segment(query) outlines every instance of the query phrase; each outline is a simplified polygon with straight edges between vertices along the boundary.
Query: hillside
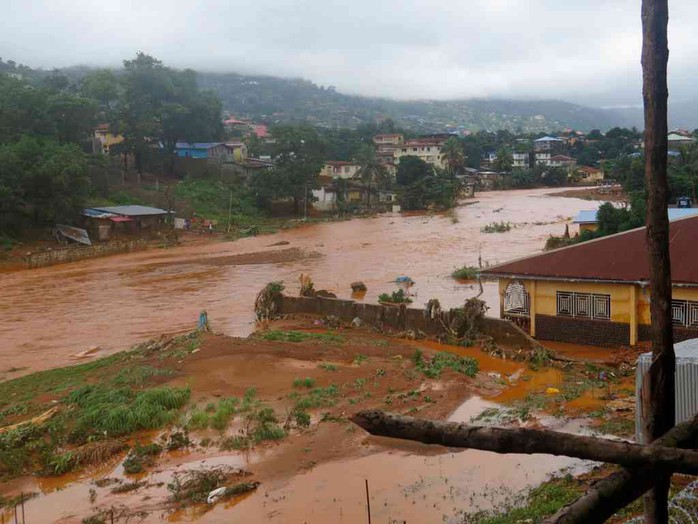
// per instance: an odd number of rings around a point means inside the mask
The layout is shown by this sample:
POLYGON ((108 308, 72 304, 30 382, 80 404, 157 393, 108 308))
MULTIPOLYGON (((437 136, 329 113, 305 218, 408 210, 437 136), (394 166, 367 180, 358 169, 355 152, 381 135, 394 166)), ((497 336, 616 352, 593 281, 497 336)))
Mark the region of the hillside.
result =
POLYGON ((479 99, 448 101, 401 101, 346 95, 338 92, 332 87, 318 86, 308 80, 234 74, 199 73, 199 80, 202 87, 213 89, 219 94, 227 111, 238 117, 243 116, 272 123, 281 122, 308 121, 327 127, 353 127, 362 122, 373 122, 378 119, 391 118, 401 126, 422 132, 442 131, 447 129, 490 130, 504 129, 537 132, 569 127, 587 131, 595 128, 605 130, 615 126, 633 125, 629 116, 619 111, 591 108, 557 100, 518 101, 514 100, 479 99))

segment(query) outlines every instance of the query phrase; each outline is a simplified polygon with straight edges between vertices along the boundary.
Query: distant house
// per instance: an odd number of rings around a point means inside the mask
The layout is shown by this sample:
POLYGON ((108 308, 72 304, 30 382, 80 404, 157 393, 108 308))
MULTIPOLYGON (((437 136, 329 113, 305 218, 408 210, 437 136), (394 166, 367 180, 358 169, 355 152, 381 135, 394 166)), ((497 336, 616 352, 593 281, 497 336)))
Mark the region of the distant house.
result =
POLYGON ((534 154, 535 164, 538 165, 550 166, 551 160, 553 155, 549 152, 537 152, 534 154))
POLYGON ((530 168, 530 154, 527 152, 513 152, 512 155, 513 164, 513 168, 518 169, 526 169, 530 168))
POLYGON ((380 147, 386 145, 397 145, 403 143, 404 138, 402 134, 379 134, 374 136, 373 140, 375 145, 380 147))
MULTIPOLYGON (((500 316, 515 321, 533 336, 541 339, 581 344, 613 346, 635 345, 640 341, 649 340, 651 331, 649 272, 645 227, 640 228, 536 255, 488 268, 482 273, 483 277, 499 280, 500 316)), ((670 222, 670 253, 672 265, 672 316, 675 340, 679 341, 698 337, 698 266, 694 263, 698 244, 698 215, 670 222)))
POLYGON ((229 142, 226 142, 225 145, 229 150, 232 154, 232 159, 239 162, 247 158, 248 152, 247 146, 244 142, 240 141, 233 141, 229 142))
POLYGON ((122 206, 111 206, 87 208, 83 210, 83 222, 86 228, 92 235, 100 240, 108 240, 118 233, 130 234, 146 230, 156 230, 162 227, 168 214, 166 210, 147 206, 135 205, 126 205, 122 206))
POLYGON ((570 168, 576 166, 576 160, 568 156, 562 155, 555 155, 550 158, 548 166, 553 167, 557 167, 570 168))
POLYGON ((416 156, 429 164, 442 169, 444 165, 441 153, 441 147, 448 138, 436 136, 409 140, 403 143, 395 149, 395 160, 399 162, 400 158, 407 156, 416 156))
MULTIPOLYGON (((580 232, 589 231, 593 232, 598 230, 598 210, 582 210, 577 215, 573 221, 573 224, 579 225, 580 232)), ((698 214, 698 208, 671 208, 667 209, 669 221, 677 220, 698 214)))
POLYGON ((175 152, 178 157, 184 158, 207 159, 215 159, 232 160, 233 156, 233 151, 225 144, 220 142, 202 143, 197 143, 177 142, 175 152))
POLYGON ((115 134, 110 131, 109 124, 99 124, 93 134, 93 153, 101 153, 107 155, 111 154, 111 148, 116 145, 121 143, 125 140, 123 136, 119 134, 115 134))
POLYGON ((362 168, 358 163, 345 161, 326 161, 325 165, 321 171, 321 175, 333 179, 341 178, 344 179, 349 179, 357 177, 358 171, 362 168))
POLYGON ((604 180, 604 172, 601 170, 593 167, 587 166, 580 166, 576 168, 576 172, 579 178, 579 182, 583 184, 595 184, 604 180))
POLYGON ((692 144, 695 140, 691 137, 688 137, 681 134, 676 133, 672 133, 667 136, 668 144, 669 149, 677 149, 683 146, 692 144))
POLYGON ((548 136, 544 136, 534 141, 534 147, 535 151, 550 151, 560 146, 565 144, 565 141, 559 138, 548 136))

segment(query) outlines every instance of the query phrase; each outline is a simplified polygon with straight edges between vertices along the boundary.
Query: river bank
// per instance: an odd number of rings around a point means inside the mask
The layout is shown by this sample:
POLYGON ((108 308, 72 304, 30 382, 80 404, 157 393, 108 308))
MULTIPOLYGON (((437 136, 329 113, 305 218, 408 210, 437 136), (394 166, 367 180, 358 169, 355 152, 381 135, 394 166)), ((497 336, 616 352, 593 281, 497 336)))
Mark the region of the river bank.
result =
MULTIPOLYGON (((552 189, 480 193, 476 204, 456 208, 452 216, 387 214, 375 218, 309 225, 262 236, 245 238, 232 242, 205 242, 162 250, 152 250, 32 270, 0 273, 4 299, 0 305, 0 380, 76 362, 75 355, 99 346, 96 355, 105 356, 162 333, 187 332, 195 326, 200 310, 206 309, 212 322, 225 334, 244 336, 254 331, 252 305, 257 292, 269 281, 284 280, 291 293, 296 288, 300 273, 311 274, 317 285, 346 298, 350 295, 349 282, 362 279, 369 288, 363 300, 375 303, 379 294, 394 291, 395 276, 408 274, 417 282, 413 289, 417 305, 437 296, 444 307, 453 307, 479 292, 477 285, 455 281, 450 275, 457 266, 477 265, 479 257, 489 265, 541 251, 549 234, 559 235, 576 211, 589 207, 585 200, 548 196, 552 189), (487 234, 480 231, 483 226, 500 220, 514 224, 510 232, 487 234), (276 252, 285 252, 294 248, 293 258, 276 252)), ((498 308, 496 284, 484 283, 484 297, 496 317, 498 308)))
POLYGON ((553 367, 532 369, 524 363, 492 357, 476 347, 447 346, 424 340, 409 341, 348 327, 320 331, 312 318, 282 321, 246 340, 208 334, 153 341, 125 354, 118 354, 74 368, 59 369, 0 384, 4 426, 32 418, 50 406, 58 410, 48 421, 53 446, 34 456, 27 446, 14 451, 12 463, 0 453, 4 479, 0 494, 6 501, 22 493, 32 495, 25 503, 27 521, 76 523, 114 511, 118 519, 142 522, 355 522, 365 517, 364 479, 370 479, 373 518, 429 522, 461 522, 463 515, 504 505, 563 468, 574 473, 587 470, 590 464, 564 457, 499 455, 472 450, 458 451, 370 437, 346 420, 359 409, 377 408, 429 418, 550 427, 565 431, 590 431, 596 422, 582 417, 607 405, 607 395, 627 396, 627 384, 616 379, 604 388, 581 388, 579 383, 590 379, 553 367), (131 394, 153 396, 148 391, 186 391, 187 398, 163 424, 113 437, 123 446, 101 446, 113 450, 95 461, 75 462, 91 444, 90 432, 103 428, 80 425, 85 420, 98 425, 116 417, 107 400, 102 400, 99 419, 85 419, 91 395, 126 387, 131 394), (175 479, 210 471, 227 472, 232 483, 261 483, 257 489, 214 505, 183 499, 175 479), (142 457, 142 471, 133 471, 128 459, 138 444, 149 450, 157 443, 157 450, 142 457), (12 464, 40 472, 39 476, 20 476, 8 481, 12 464), (308 419, 296 415, 301 407, 308 419))

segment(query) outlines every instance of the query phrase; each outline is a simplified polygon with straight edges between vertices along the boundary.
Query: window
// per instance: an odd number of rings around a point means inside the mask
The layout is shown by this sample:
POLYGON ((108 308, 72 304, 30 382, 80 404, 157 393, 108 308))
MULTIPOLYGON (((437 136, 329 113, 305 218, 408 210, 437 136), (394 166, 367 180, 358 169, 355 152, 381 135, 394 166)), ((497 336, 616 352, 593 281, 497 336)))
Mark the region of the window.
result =
POLYGON ((509 284, 506 289, 504 299, 504 312, 509 314, 530 316, 530 300, 529 295, 522 283, 518 281, 514 281, 509 284))
POLYGON ((698 302, 682 300, 672 300, 672 316, 673 324, 677 326, 692 327, 698 327, 698 302))
POLYGON ((417 152, 418 150, 418 148, 414 147, 413 150, 413 152, 417 152))
POLYGON ((566 292, 557 292, 557 306, 556 311, 558 316, 565 316, 579 318, 586 318, 598 320, 610 320, 610 295, 586 293, 566 292))

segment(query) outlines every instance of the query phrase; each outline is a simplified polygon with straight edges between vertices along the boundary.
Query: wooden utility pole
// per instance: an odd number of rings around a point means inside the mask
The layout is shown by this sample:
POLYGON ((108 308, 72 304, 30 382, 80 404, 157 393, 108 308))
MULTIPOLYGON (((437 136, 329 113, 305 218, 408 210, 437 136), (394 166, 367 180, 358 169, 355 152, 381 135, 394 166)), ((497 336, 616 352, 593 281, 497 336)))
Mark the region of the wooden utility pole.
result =
MULTIPOLYGON (((669 243, 667 159, 667 141, 668 127, 667 120, 668 98, 667 74, 668 54, 668 0, 642 0, 643 47, 642 54, 644 114, 645 120, 645 173, 647 192, 646 232, 649 261, 652 331, 652 348, 653 362, 648 372, 646 393, 643 397, 645 424, 643 430, 648 443, 660 437, 675 424, 675 386, 674 381, 675 359, 673 347, 673 335, 671 301, 672 294, 669 243)), ((668 493, 671 474, 657 472, 655 486, 645 497, 645 524, 668 523, 668 493)))

